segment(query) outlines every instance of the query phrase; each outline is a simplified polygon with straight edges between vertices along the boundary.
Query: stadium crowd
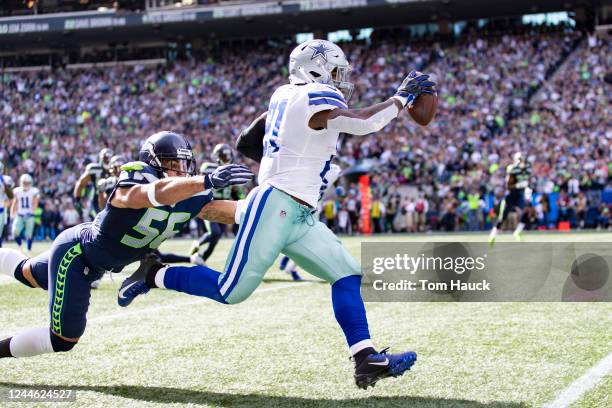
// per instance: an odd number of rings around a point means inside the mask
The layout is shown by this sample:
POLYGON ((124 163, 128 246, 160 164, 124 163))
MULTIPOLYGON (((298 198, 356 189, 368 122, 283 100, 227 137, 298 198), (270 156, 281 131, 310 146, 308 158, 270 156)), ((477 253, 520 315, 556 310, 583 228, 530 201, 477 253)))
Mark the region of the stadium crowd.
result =
MULTIPOLYGON (((337 162, 347 171, 340 184, 322 203, 321 217, 339 232, 352 233, 359 230, 360 195, 355 179, 356 169, 367 167, 371 175, 372 200, 370 214, 375 231, 475 230, 487 227, 504 192, 505 169, 515 151, 521 151, 534 167, 531 183, 533 198, 527 210, 530 228, 545 227, 567 220, 574 227, 608 227, 610 206, 602 200, 602 192, 610 183, 612 167, 609 97, 612 45, 564 26, 543 26, 488 32, 469 32, 450 42, 426 38, 408 41, 399 36, 351 42, 342 45, 354 68, 352 78, 357 88, 350 105, 359 107, 389 98, 407 70, 421 69, 436 76, 440 98, 437 116, 428 128, 419 127, 405 114, 379 133, 362 138, 343 137, 337 162)), ((264 109, 273 90, 287 80, 287 56, 293 46, 267 42, 251 48, 226 48, 164 66, 118 66, 110 68, 3 73, 0 79, 0 158, 15 181, 22 172, 31 174, 42 193, 43 208, 38 221, 49 234, 88 217, 75 211, 71 195, 73 186, 87 164, 97 160, 98 151, 104 146, 133 159, 143 138, 164 128, 187 134, 201 163, 216 143, 229 143, 264 109)))

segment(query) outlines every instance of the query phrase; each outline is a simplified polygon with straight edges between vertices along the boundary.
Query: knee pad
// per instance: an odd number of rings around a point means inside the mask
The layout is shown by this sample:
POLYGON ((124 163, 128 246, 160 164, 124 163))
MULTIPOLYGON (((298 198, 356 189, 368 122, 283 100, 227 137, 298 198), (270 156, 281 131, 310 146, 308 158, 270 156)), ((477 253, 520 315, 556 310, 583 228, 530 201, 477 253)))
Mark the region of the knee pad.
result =
POLYGON ((15 272, 18 266, 19 266, 28 258, 20 252, 16 250, 7 248, 2 248, 0 251, 0 274, 5 275, 11 277, 15 277, 15 272))
POLYGON ((77 343, 78 342, 73 342, 67 341, 61 338, 51 331, 50 330, 50 334, 51 342, 54 352, 66 352, 71 350, 77 343))

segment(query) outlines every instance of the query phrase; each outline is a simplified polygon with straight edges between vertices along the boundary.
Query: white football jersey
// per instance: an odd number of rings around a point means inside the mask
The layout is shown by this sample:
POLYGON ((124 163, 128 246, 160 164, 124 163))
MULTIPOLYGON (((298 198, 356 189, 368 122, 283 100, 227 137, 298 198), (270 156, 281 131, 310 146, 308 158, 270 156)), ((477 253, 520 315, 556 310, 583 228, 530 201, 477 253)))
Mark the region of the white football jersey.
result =
POLYGON ((14 185, 12 180, 10 176, 4 175, 0 175, 0 209, 4 208, 5 204, 5 203, 8 199, 8 195, 7 197, 5 190, 5 186, 7 185, 12 189, 14 185))
POLYGON ((316 130, 309 128, 308 123, 313 114, 322 110, 347 109, 347 104, 341 92, 333 86, 315 83, 299 85, 287 84, 278 88, 271 97, 266 120, 266 132, 264 138, 264 152, 260 167, 258 178, 260 184, 267 183, 285 192, 302 200, 315 208, 324 190, 329 182, 328 178, 332 160, 335 155, 339 132, 326 129, 316 130))
POLYGON ((14 198, 17 203, 17 215, 21 215, 24 216, 29 214, 33 214, 34 209, 33 206, 34 198, 39 196, 39 190, 35 187, 31 187, 26 190, 19 186, 13 190, 14 194, 14 198))

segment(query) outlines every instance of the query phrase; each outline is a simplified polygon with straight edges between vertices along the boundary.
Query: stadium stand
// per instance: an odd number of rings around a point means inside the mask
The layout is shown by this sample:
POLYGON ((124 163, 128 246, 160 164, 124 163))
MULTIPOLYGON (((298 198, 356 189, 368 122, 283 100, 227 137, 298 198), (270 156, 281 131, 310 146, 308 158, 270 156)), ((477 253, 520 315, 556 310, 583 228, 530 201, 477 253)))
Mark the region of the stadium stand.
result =
MULTIPOLYGON (((440 104, 437 117, 429 127, 423 129, 405 117, 377 134, 362 139, 345 138, 339 151, 339 163, 346 169, 345 188, 336 190, 324 201, 321 216, 341 232, 358 231, 359 191, 351 170, 364 164, 372 171, 373 219, 376 232, 474 229, 486 229, 503 192, 505 167, 518 149, 533 163, 533 199, 529 208, 530 228, 547 228, 567 219, 573 227, 608 227, 610 206, 601 198, 612 173, 609 97, 612 46, 567 25, 517 26, 493 25, 467 30, 457 37, 443 39, 428 35, 417 39, 373 34, 370 39, 341 44, 354 65, 353 79, 357 88, 351 104, 357 107, 389 97, 406 70, 414 68, 434 73, 439 84, 440 104)), ((292 45, 265 41, 247 49, 237 46, 197 53, 174 63, 150 65, 144 64, 75 69, 68 67, 30 72, 2 72, 0 92, 0 130, 4 138, 0 156, 14 178, 25 172, 33 175, 44 196, 45 208, 41 222, 54 233, 62 227, 60 212, 72 208, 70 193, 77 176, 104 146, 132 158, 143 138, 163 128, 185 133, 192 140, 201 162, 218 142, 232 142, 241 130, 265 108, 272 90, 287 79, 287 57, 292 45)))

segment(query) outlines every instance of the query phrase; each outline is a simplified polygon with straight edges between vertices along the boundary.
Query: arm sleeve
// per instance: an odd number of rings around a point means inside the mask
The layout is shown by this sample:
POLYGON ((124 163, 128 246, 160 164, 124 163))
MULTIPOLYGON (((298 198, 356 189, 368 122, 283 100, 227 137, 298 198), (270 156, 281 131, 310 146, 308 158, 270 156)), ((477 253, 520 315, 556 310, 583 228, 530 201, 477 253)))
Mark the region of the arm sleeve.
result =
POLYGON ((257 162, 261 162, 263 155, 263 140, 265 133, 266 114, 261 114, 256 120, 252 122, 250 126, 242 131, 236 142, 236 149, 245 156, 257 162))
POLYGON ((399 112, 398 108, 395 103, 394 103, 366 118, 358 118, 340 115, 327 121, 327 128, 333 130, 354 135, 366 135, 378 131, 384 127, 390 122, 398 116, 399 112))

